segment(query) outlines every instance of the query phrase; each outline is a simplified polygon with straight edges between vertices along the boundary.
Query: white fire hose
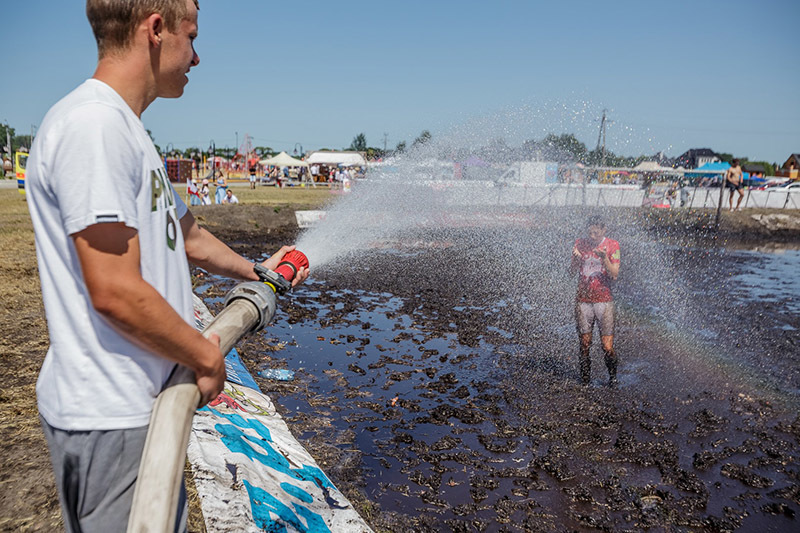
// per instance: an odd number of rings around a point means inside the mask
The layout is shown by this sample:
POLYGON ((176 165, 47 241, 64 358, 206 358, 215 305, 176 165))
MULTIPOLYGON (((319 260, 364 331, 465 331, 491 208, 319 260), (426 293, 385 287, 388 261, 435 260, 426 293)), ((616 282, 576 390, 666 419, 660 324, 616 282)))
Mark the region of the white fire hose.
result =
MULTIPOLYGON (((128 525, 128 532, 170 532, 174 530, 181 483, 183 477, 187 448, 193 417, 200 400, 200 393, 195 381, 194 372, 184 366, 178 365, 154 404, 135 489, 128 525)), ((203 336, 207 338, 213 333, 219 334, 221 354, 227 354, 239 339, 248 333, 262 329, 274 316, 277 304, 275 284, 254 281, 237 285, 226 297, 225 307, 203 331, 203 336)))

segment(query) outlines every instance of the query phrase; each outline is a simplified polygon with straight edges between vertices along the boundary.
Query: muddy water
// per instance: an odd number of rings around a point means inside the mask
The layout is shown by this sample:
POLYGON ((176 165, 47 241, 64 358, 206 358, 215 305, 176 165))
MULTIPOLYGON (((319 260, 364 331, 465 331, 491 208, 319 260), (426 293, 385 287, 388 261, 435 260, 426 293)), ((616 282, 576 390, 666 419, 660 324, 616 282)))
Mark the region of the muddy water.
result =
MULTIPOLYGON (((797 413, 800 384, 800 320, 797 278, 800 252, 768 253, 621 239, 624 267, 616 291, 618 306, 617 347, 621 360, 619 388, 609 390, 597 338, 593 350, 593 382, 588 388, 577 384, 576 339, 571 312, 574 282, 565 274, 562 244, 513 257, 526 269, 508 268, 509 257, 483 255, 481 242, 505 240, 512 249, 531 232, 467 230, 462 235, 426 236, 376 245, 355 260, 314 272, 314 279, 282 300, 278 318, 265 333, 242 344, 240 351, 251 369, 288 368, 297 372, 291 383, 256 379, 282 407, 290 427, 339 487, 355 501, 373 527, 394 531, 569 531, 574 530, 797 531, 800 507, 800 420, 797 413)), ((213 307, 226 285, 201 286, 213 307)))

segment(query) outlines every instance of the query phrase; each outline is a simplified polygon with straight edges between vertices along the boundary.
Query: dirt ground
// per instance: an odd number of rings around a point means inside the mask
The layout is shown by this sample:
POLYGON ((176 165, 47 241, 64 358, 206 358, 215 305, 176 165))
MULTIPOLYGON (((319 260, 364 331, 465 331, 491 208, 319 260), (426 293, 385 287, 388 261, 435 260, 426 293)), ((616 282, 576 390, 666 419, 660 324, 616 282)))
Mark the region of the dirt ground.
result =
MULTIPOLYGON (((5 448, 0 461, 0 531, 52 531, 61 529, 60 514, 46 447, 38 422, 34 386, 48 343, 40 293, 32 231, 24 201, 13 191, 0 191, 0 325, 3 331, 0 353, 4 368, 0 382, 0 433, 5 448)), ((699 480, 703 470, 735 453, 722 446, 709 447, 709 453, 696 458, 698 474, 679 467, 675 450, 658 437, 660 433, 678 431, 666 421, 658 420, 647 405, 621 413, 600 392, 577 392, 589 415, 574 414, 591 431, 580 433, 591 441, 577 444, 575 434, 544 451, 533 468, 556 479, 570 479, 580 466, 568 459, 575 447, 587 443, 581 454, 597 453, 610 447, 618 460, 660 469, 680 490, 694 495, 662 505, 675 496, 660 492, 632 494, 619 485, 612 472, 573 486, 564 494, 572 507, 597 500, 622 502, 638 528, 678 527, 712 531, 735 530, 741 518, 720 512, 718 521, 681 522, 680 515, 693 516, 693 510, 708 498, 707 490, 699 480), (609 442, 609 430, 617 431, 616 441, 609 442)), ((639 214, 642 225, 656 230, 665 238, 689 235, 725 242, 774 244, 800 242, 800 213, 773 211, 724 212, 719 232, 713 232, 713 213, 660 212, 652 209, 639 214)), ((212 206, 193 210, 200 222, 239 252, 249 255, 293 241, 297 234, 293 205, 267 205, 212 206)), ((745 439, 741 445, 756 445, 761 463, 792 465, 797 476, 795 451, 800 437, 800 421, 783 427, 785 441, 778 438, 769 423, 769 407, 746 399, 718 398, 714 401, 737 403, 748 436, 768 435, 759 445, 745 439)), ((549 419, 547 414, 520 405, 536 405, 549 397, 576 395, 576 390, 557 390, 545 379, 532 397, 515 396, 516 387, 505 388, 503 402, 517 405, 536 431, 525 437, 535 440, 558 429, 558 421, 549 419)), ((360 501, 360 509, 377 530, 401 531, 403 526, 368 501, 360 501)), ((469 525, 469 515, 480 506, 481 495, 494 489, 487 479, 474 481, 475 502, 458 509, 464 518, 451 528, 480 528, 480 524, 469 525)), ((694 430, 700 436, 713 434, 715 426, 728 423, 705 411, 685 411, 682 419, 694 416, 694 430)), ((485 438, 485 448, 500 450, 520 435, 501 423, 485 438)), ((609 514, 585 514, 580 526, 589 529, 615 530, 609 514)), ((766 482, 747 470, 731 466, 727 475, 755 489, 766 482)), ((447 286, 422 296, 448 318, 447 286)), ((372 278, 362 288, 388 291, 399 287, 389 274, 372 278)), ((355 478, 349 486, 346 478, 333 480, 354 501, 365 500, 355 478)), ((524 479, 518 487, 534 490, 537 482, 534 475, 505 472, 511 479, 524 479)), ((466 327, 458 332, 459 340, 468 346, 482 332, 466 327)), ((491 394, 474 399, 480 413, 493 413, 491 394)), ((450 416, 469 416, 455 409, 449 412, 430 413, 434 423, 445 423, 450 416)), ((538 527, 532 519, 542 510, 531 512, 530 530, 546 530, 551 518, 542 513, 538 527)), ((458 394, 458 386, 439 375, 440 390, 458 394)), ((401 431, 400 444, 411 445, 415 442, 410 431, 401 431)), ((787 514, 793 511, 776 503, 771 512, 787 514)), ((786 497, 798 505, 797 485, 786 497)), ((432 325, 451 329, 447 320, 432 325)), ((435 487, 434 483, 424 475, 421 481, 435 487)), ((321 466, 332 459, 318 456, 321 466)), ((314 431, 314 427, 298 427, 298 431, 314 431)), ((436 500, 434 490, 426 497, 436 500)))

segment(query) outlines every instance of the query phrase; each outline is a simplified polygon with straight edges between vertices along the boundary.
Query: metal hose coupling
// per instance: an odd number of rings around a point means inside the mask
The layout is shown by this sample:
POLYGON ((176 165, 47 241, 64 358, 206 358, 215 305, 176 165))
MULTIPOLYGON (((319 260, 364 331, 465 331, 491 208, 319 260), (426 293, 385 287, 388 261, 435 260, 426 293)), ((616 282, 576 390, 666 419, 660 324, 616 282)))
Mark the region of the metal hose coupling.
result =
POLYGON ((227 294, 224 302, 226 308, 234 302, 238 300, 245 300, 253 304, 259 312, 259 319, 249 332, 254 332, 259 331, 265 327, 273 317, 277 308, 277 300, 274 288, 265 283, 254 281, 238 284, 227 294))
POLYGON ((300 268, 308 268, 309 264, 307 257, 301 252, 294 250, 285 255, 275 271, 270 270, 258 264, 254 265, 254 270, 261 281, 246 282, 238 285, 226 295, 225 304, 226 308, 235 301, 243 299, 249 301, 257 308, 259 315, 258 323, 249 331, 254 332, 263 329, 271 320, 275 314, 277 305, 276 294, 284 294, 291 289, 291 283, 300 268))

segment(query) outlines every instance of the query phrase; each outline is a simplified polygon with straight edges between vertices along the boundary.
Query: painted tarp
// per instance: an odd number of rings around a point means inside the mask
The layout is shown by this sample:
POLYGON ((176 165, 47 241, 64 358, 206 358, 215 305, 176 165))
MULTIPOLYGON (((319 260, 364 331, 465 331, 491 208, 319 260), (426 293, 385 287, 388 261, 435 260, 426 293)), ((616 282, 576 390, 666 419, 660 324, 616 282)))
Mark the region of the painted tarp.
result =
MULTIPOLYGON (((349 502, 331 482, 310 455, 294 437, 268 397, 260 391, 236 353, 232 351, 226 358, 229 379, 222 394, 195 414, 187 450, 207 527, 209 532, 361 532, 372 532, 349 502), (231 382, 234 375, 239 383, 231 382)), ((212 317, 200 299, 195 297, 195 318, 200 330, 212 317)))

